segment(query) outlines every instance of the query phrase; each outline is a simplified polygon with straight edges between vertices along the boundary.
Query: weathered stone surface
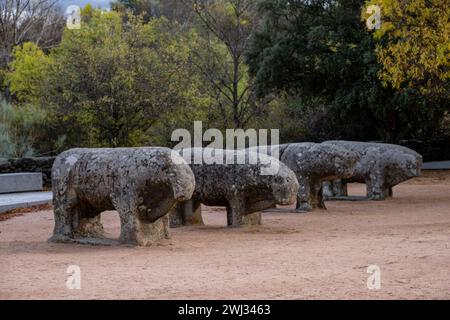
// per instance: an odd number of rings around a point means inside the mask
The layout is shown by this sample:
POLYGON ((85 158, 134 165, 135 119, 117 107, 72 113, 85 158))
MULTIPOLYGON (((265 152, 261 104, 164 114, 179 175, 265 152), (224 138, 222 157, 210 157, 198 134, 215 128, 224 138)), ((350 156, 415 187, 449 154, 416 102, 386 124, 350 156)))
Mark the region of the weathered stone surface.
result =
MULTIPOLYGON (((260 211, 272 207, 276 204, 292 204, 298 189, 298 183, 294 173, 286 166, 274 158, 261 154, 240 150, 231 150, 209 149, 209 152, 223 152, 223 163, 227 156, 235 159, 239 156, 245 157, 245 162, 238 164, 237 160, 232 164, 208 163, 198 164, 190 164, 196 180, 196 187, 191 201, 178 205, 171 215, 171 226, 202 224, 200 204, 212 206, 225 206, 227 210, 227 220, 228 226, 254 225, 262 223, 260 211), (268 175, 261 174, 263 168, 268 168, 270 164, 278 166, 278 171, 268 175)), ((185 152, 192 152, 192 158, 202 154, 204 149, 194 148, 185 150, 185 152)))
POLYGON ((176 158, 168 148, 119 148, 117 149, 71 149, 58 156, 54 163, 52 172, 53 182, 55 228, 50 241, 63 242, 97 243, 86 239, 95 238, 101 243, 103 228, 100 221, 100 213, 107 210, 118 210, 121 224, 120 243, 147 246, 163 238, 168 238, 169 212, 177 202, 191 199, 195 184, 194 176, 190 168, 181 157, 176 158))
POLYGON ((390 144, 365 142, 343 141, 329 141, 322 143, 325 145, 332 145, 344 148, 357 154, 358 158, 354 173, 351 177, 346 178, 339 181, 333 181, 331 189, 329 184, 327 184, 327 196, 347 196, 347 183, 354 182, 365 183, 367 186, 367 198, 374 200, 383 200, 392 195, 392 188, 399 183, 420 175, 422 163, 422 156, 413 150, 402 146, 390 144))
POLYGON ((276 146, 272 146, 271 150, 273 154, 275 148, 278 148, 280 160, 285 164, 296 174, 300 187, 297 196, 297 201, 296 208, 299 212, 311 210, 315 208, 326 208, 323 200, 322 189, 322 182, 327 180, 344 178, 352 176, 355 166, 357 158, 356 154, 343 148, 337 146, 312 143, 293 143, 276 146))
POLYGON ((204 225, 201 208, 201 202, 193 199, 191 199, 184 202, 177 204, 172 210, 170 214, 170 227, 174 228, 184 226, 199 226, 204 225))
POLYGON ((329 199, 335 195, 339 195, 339 197, 344 197, 348 196, 347 189, 347 188, 343 186, 347 184, 344 184, 342 179, 336 179, 334 180, 328 181, 324 181, 322 185, 323 189, 323 196, 325 199, 329 199))

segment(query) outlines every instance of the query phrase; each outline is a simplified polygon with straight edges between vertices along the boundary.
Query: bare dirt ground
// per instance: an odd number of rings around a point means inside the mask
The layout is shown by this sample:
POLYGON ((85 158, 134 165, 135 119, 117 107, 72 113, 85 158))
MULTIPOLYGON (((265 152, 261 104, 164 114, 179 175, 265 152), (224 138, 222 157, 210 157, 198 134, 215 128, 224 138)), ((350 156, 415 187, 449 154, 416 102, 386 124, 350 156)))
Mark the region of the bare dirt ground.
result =
MULTIPOLYGON (((121 246, 103 247, 46 243, 53 229, 52 211, 40 211, 23 214, 0 222, 0 299, 217 299, 399 299, 450 299, 450 173, 443 171, 425 172, 422 177, 400 185, 394 189, 395 198, 381 202, 328 202, 328 211, 318 211, 307 214, 283 213, 263 213, 263 226, 250 228, 230 229, 225 227, 225 210, 221 208, 204 208, 206 227, 186 227, 174 230, 171 238, 154 247, 134 248, 121 246), (66 270, 69 265, 78 265, 81 269, 81 290, 66 289, 66 270), (381 271, 381 289, 368 290, 368 265, 378 265, 381 271)), ((102 217, 107 231, 111 237, 119 237, 119 221, 116 212, 107 212, 102 217)), ((354 195, 364 194, 363 185, 352 185, 349 192, 354 195)))

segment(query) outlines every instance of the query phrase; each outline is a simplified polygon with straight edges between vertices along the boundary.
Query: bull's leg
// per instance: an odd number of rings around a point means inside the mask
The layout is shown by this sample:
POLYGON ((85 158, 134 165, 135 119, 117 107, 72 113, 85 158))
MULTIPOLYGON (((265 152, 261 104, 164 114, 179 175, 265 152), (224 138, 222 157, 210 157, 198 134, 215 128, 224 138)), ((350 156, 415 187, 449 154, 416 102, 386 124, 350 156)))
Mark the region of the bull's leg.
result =
POLYGON ((138 218, 137 238, 137 244, 140 246, 149 246, 154 244, 163 239, 170 239, 170 233, 169 229, 170 223, 170 219, 168 213, 154 221, 150 222, 145 221, 145 222, 138 218))
POLYGON ((393 197, 393 187, 388 187, 388 192, 387 190, 388 196, 389 197, 393 197))
POLYGON ((54 203, 54 216, 55 224, 53 234, 49 241, 54 242, 68 242, 72 240, 74 236, 73 233, 73 227, 72 218, 74 213, 73 210, 73 205, 64 202, 59 200, 54 200, 53 205, 54 203))
MULTIPOLYGON (((58 217, 55 227, 54 233, 50 241, 57 242, 73 242, 75 238, 94 238, 103 237, 103 226, 101 222, 101 217, 99 212, 91 211, 86 211, 85 206, 71 206, 71 207, 63 210, 68 216, 69 221, 65 218, 66 222, 62 222, 58 217)), ((59 215, 58 211, 62 209, 59 208, 55 210, 55 214, 59 215)))
POLYGON ((311 188, 309 179, 304 178, 300 178, 302 179, 299 179, 299 183, 300 187, 297 196, 296 211, 299 212, 311 211, 313 208, 311 202, 310 204, 311 198, 311 188))
POLYGON ((81 237, 88 237, 92 238, 99 237, 103 237, 104 233, 103 224, 102 226, 100 212, 91 211, 87 212, 81 209, 78 214, 73 217, 77 219, 74 222, 74 235, 81 237))
POLYGON ((263 200, 251 204, 247 204, 245 209, 246 209, 245 215, 242 217, 244 226, 245 225, 261 225, 262 223, 262 215, 261 211, 272 207, 274 203, 274 201, 268 200, 263 200))
POLYGON ((342 179, 337 179, 332 182, 332 184, 333 194, 336 196, 344 197, 348 196, 348 193, 347 182, 342 179))
POLYGON ((123 211, 119 213, 121 222, 120 242, 124 244, 144 246, 149 246, 154 244, 161 240, 170 238, 170 234, 169 227, 170 223, 168 213, 152 222, 144 222, 137 217, 137 210, 134 214, 132 209, 131 211, 123 211))
POLYGON ((380 199, 374 199, 377 200, 384 200, 388 198, 392 197, 393 194, 392 187, 388 187, 382 186, 381 189, 381 195, 380 199))
POLYGON ((183 224, 183 217, 185 210, 184 205, 185 207, 185 202, 180 202, 182 203, 179 203, 171 210, 169 214, 170 218, 170 227, 173 228, 181 227, 183 224))
POLYGON ((204 225, 202 217, 201 202, 197 201, 193 199, 180 203, 174 207, 171 211, 170 216, 170 227, 174 228, 182 226, 190 226, 197 225, 201 226, 204 225))
POLYGON ((103 237, 103 226, 100 220, 100 212, 94 208, 88 203, 78 198, 73 190, 70 189, 65 191, 62 196, 59 196, 58 190, 54 190, 55 195, 56 195, 53 202, 54 204, 55 226, 53 236, 48 240, 54 242, 78 242, 79 238, 94 238, 103 237))
POLYGON ((248 226, 261 225, 262 223, 262 216, 261 212, 253 212, 255 213, 246 214, 242 216, 242 224, 248 226))
POLYGON ((89 203, 85 201, 79 199, 75 208, 73 212, 72 224, 74 229, 74 235, 78 237, 93 238, 99 237, 103 237, 104 233, 103 226, 101 222, 101 211, 96 209, 89 203))
POLYGON ((327 199, 328 199, 334 196, 332 185, 332 182, 330 181, 323 181, 322 186, 322 190, 323 196, 327 199))
POLYGON ((372 200, 385 200, 389 193, 389 192, 388 188, 384 187, 383 184, 384 180, 382 176, 378 175, 372 175, 366 180, 367 194, 368 198, 372 200))
POLYGON ((230 199, 228 199, 227 214, 227 225, 230 227, 239 227, 243 225, 244 224, 243 217, 244 213, 245 215, 245 202, 242 198, 237 195, 236 195, 230 199))
POLYGON ((136 206, 123 200, 119 199, 113 201, 115 208, 118 212, 120 218, 121 228, 120 236, 119 241, 124 244, 137 245, 138 243, 138 234, 139 223, 137 218, 138 214, 138 211, 136 206))
POLYGON ((314 190, 312 204, 313 202, 313 207, 316 208, 326 209, 325 203, 324 202, 323 191, 323 187, 321 182, 316 182, 315 185, 314 190))
POLYGON ((183 221, 183 225, 189 226, 196 225, 200 226, 204 225, 203 218, 202 220, 201 202, 198 201, 194 199, 190 199, 184 203, 183 221))
POLYGON ((227 220, 227 226, 231 226, 233 221, 233 216, 231 206, 229 204, 226 206, 227 220))
POLYGON ((121 222, 121 227, 120 242, 124 244, 144 246, 149 246, 157 242, 162 239, 166 239, 170 237, 169 226, 170 225, 168 212, 171 210, 175 203, 173 199, 163 199, 156 208, 148 208, 147 206, 140 204, 138 205, 137 197, 130 195, 130 196, 113 200, 114 205, 119 214, 121 222))

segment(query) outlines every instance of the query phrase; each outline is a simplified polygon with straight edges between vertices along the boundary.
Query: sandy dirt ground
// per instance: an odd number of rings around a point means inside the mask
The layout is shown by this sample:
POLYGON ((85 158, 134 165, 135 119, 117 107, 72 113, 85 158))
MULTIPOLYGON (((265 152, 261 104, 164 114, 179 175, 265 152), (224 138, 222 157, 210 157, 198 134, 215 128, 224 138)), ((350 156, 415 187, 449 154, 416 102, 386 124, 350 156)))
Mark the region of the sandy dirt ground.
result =
MULTIPOLYGON (((119 246, 104 247, 46 243, 53 229, 53 213, 47 210, 27 213, 0 222, 0 299, 244 299, 439 299, 450 299, 450 174, 442 171, 426 172, 425 176, 400 185, 394 189, 395 198, 381 202, 360 201, 356 202, 343 201, 327 202, 328 211, 321 210, 306 214, 278 212, 263 214, 263 226, 237 229, 226 228, 225 210, 221 208, 204 208, 205 227, 184 227, 172 231, 172 238, 152 247, 138 248, 119 246), (79 265, 81 272, 81 290, 69 290, 66 286, 68 265, 79 265), (379 266, 381 273, 381 289, 369 290, 367 286, 367 267, 371 265, 379 266)), ((101 216, 110 237, 119 237, 119 220, 116 212, 108 212, 101 216)), ((355 184, 349 189, 352 195, 364 194, 364 186, 355 184)))

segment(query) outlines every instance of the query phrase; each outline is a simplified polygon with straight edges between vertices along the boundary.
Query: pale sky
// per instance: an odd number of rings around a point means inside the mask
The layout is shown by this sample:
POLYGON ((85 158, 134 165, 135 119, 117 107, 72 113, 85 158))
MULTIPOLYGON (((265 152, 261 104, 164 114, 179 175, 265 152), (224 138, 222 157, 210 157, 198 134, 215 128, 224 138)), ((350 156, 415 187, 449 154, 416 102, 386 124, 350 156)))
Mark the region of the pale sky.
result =
POLYGON ((81 7, 83 7, 87 4, 89 3, 95 8, 99 7, 104 8, 109 8, 109 4, 114 0, 59 0, 62 8, 66 8, 71 5, 77 5, 81 7))

